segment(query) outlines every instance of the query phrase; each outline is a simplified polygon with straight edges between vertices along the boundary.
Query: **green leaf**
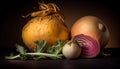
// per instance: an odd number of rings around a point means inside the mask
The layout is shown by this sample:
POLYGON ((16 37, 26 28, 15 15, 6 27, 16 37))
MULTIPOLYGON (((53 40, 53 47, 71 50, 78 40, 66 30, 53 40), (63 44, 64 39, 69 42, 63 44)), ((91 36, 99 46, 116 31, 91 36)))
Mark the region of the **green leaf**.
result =
POLYGON ((27 50, 24 49, 24 47, 18 44, 16 44, 16 48, 18 48, 16 50, 21 54, 25 54, 27 50))
POLYGON ((41 41, 42 42, 37 41, 35 42, 36 46, 36 52, 44 52, 46 50, 44 49, 47 43, 45 40, 41 41))
POLYGON ((24 47, 18 44, 16 44, 16 48, 18 49, 16 49, 20 54, 20 59, 23 60, 27 59, 26 55, 25 54, 27 50, 25 49, 24 48, 24 47))
POLYGON ((57 54, 61 53, 62 49, 64 45, 67 41, 63 42, 60 40, 58 40, 57 44, 52 46, 53 47, 48 48, 47 52, 52 54, 56 54, 57 56, 57 54))

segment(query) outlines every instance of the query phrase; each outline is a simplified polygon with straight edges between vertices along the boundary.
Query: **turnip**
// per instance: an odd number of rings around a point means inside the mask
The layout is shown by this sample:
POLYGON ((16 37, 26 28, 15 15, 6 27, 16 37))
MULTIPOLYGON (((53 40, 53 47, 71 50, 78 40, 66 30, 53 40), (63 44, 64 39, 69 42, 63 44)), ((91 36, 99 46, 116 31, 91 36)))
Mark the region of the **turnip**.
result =
POLYGON ((35 51, 36 49, 35 43, 33 42, 37 41, 41 41, 43 40, 47 41, 46 49, 48 49, 48 47, 50 47, 54 44, 56 44, 58 40, 65 41, 69 39, 69 31, 67 27, 64 22, 64 18, 62 14, 61 13, 60 9, 58 8, 56 4, 52 3, 44 4, 46 3, 39 3, 39 10, 27 15, 27 16, 23 16, 25 17, 29 16, 29 15, 34 18, 32 18, 32 19, 27 22, 27 25, 26 23, 22 30, 22 37, 23 41, 27 47, 28 47, 30 51, 35 51))

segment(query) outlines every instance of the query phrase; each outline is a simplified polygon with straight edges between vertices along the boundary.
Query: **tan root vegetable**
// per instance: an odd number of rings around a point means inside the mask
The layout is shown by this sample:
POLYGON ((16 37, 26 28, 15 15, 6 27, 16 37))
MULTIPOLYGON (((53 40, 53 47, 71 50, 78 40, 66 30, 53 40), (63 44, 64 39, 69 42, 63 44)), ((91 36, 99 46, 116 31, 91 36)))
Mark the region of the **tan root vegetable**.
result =
POLYGON ((47 45, 46 48, 47 48, 53 44, 54 44, 59 40, 60 40, 64 41, 69 39, 69 31, 64 22, 64 18, 62 14, 60 13, 60 9, 53 3, 49 3, 47 4, 43 3, 39 3, 39 11, 34 12, 29 14, 26 16, 23 17, 28 17, 30 15, 32 17, 34 17, 29 21, 28 22, 23 28, 22 31, 22 37, 23 41, 26 45, 31 51, 35 51, 36 47, 34 43, 36 41, 40 41, 44 40, 47 41, 47 45))
POLYGON ((85 16, 81 18, 76 21, 71 28, 71 36, 72 38, 77 35, 82 34, 84 34, 90 36, 98 41, 99 41, 100 44, 102 48, 104 48, 108 42, 109 40, 109 32, 107 26, 98 18, 94 16, 85 16))

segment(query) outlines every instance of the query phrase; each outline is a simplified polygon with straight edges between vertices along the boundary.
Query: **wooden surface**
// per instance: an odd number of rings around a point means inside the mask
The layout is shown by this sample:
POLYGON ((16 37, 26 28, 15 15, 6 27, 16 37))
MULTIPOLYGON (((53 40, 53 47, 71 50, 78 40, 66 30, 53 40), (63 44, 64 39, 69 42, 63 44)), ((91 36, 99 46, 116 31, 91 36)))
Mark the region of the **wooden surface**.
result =
POLYGON ((119 64, 120 66, 120 59, 118 58, 97 58, 95 59, 83 59, 69 60, 63 59, 65 60, 42 60, 38 61, 30 60, 23 61, 19 60, 9 60, 1 61, 0 66, 2 69, 4 68, 5 69, 5 68, 16 69, 79 69, 83 68, 81 69, 85 68, 86 69, 86 68, 90 69, 94 68, 92 69, 106 69, 104 68, 109 69, 120 69, 119 64))
POLYGON ((0 49, 0 55, 1 53, 0 60, 0 68, 4 69, 8 68, 6 69, 10 68, 8 69, 93 69, 91 68, 96 69, 120 69, 120 54, 119 56, 120 49, 108 49, 104 51, 109 52, 112 54, 112 55, 108 57, 101 57, 99 56, 95 58, 89 59, 82 59, 82 58, 71 60, 66 59, 56 60, 41 60, 37 61, 33 60, 24 60, 26 61, 20 60, 8 60, 4 59, 5 56, 9 54, 11 53, 9 52, 13 52, 15 53, 14 51, 6 49, 2 49, 1 51, 0 49))

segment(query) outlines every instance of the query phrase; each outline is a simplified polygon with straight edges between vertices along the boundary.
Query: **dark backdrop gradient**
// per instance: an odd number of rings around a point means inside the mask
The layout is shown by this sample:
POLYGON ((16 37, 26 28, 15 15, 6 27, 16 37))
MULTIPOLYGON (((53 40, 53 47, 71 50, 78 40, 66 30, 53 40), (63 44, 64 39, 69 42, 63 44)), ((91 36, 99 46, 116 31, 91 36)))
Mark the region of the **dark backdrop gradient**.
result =
MULTIPOLYGON (((105 2, 105 1, 98 0, 94 1, 76 0, 42 0, 47 3, 49 2, 53 2, 57 4, 58 5, 65 16, 65 22, 69 29, 70 29, 73 23, 78 19, 82 17, 87 15, 91 15, 99 17, 107 26, 110 32, 110 37, 111 37, 109 42, 107 46, 105 47, 110 48, 120 48, 120 40, 119 36, 120 34, 119 30, 120 24, 119 26, 120 20, 119 16, 120 16, 119 9, 120 11, 119 5, 117 1, 109 1, 109 0, 105 2)), ((0 4, 1 13, 0 14, 1 18, 0 27, 0 48, 14 48, 16 43, 18 43, 24 45, 21 38, 21 30, 22 28, 26 23, 28 19, 23 19, 21 16, 31 12, 34 10, 33 8, 38 6, 37 3, 40 0, 22 0, 24 1, 18 0, 15 1, 11 0, 7 0, 9 1, 3 0, 5 1, 1 1, 0 4)))

